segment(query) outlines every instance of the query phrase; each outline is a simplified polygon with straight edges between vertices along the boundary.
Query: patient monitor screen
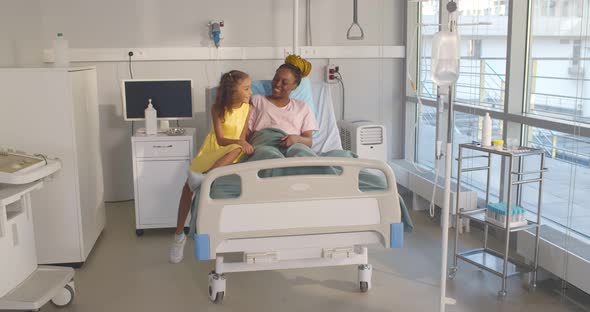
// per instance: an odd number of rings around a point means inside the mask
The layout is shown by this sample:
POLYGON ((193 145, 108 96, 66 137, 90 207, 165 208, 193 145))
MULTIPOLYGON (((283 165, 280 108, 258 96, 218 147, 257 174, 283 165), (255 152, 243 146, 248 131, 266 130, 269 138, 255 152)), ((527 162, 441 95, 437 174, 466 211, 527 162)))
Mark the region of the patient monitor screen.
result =
POLYGON ((150 99, 153 106, 156 110, 158 119, 183 119, 192 118, 192 80, 125 80, 123 83, 123 96, 124 116, 125 120, 139 120, 144 119, 144 111, 147 107, 150 99))

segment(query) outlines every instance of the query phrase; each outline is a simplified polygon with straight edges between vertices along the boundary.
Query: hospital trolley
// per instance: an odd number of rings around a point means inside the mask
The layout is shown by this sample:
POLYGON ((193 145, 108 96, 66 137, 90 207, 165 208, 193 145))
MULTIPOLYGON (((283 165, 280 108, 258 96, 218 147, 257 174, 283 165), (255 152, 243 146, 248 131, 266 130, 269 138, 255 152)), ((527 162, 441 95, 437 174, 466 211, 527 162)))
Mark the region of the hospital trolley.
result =
MULTIPOLYGON (((456 199, 456 208, 458 212, 455 216, 457 225, 462 217, 484 224, 484 238, 483 247, 459 252, 459 230, 455 231, 455 238, 453 264, 449 271, 449 278, 454 278, 457 271, 458 258, 502 278, 502 286, 497 296, 506 297, 506 278, 523 273, 532 273, 531 287, 536 287, 541 219, 541 208, 543 179, 544 173, 548 170, 544 167, 545 157, 545 150, 526 147, 485 147, 475 144, 460 144, 458 153, 457 180, 457 189, 461 188, 462 174, 467 172, 482 171, 487 172, 485 191, 486 189, 485 207, 477 209, 466 210, 459 206, 460 200, 456 199), (525 264, 509 257, 509 243, 511 234, 523 230, 531 230, 535 235, 534 258, 532 264, 525 264), (525 215, 525 210, 514 204, 515 196, 513 192, 513 187, 519 188, 528 183, 538 184, 537 209, 536 216, 529 220, 525 218, 514 218, 519 214, 525 215), (490 203, 490 184, 492 165, 492 155, 499 155, 508 169, 502 176, 501 181, 507 181, 505 204, 490 203), (496 251, 488 246, 488 234, 490 226, 505 233, 503 252, 496 251), (535 158, 535 156, 540 157, 540 165, 538 169, 530 170, 524 169, 524 159, 535 158), (464 165, 464 161, 470 159, 474 163, 484 158, 484 165, 472 164, 468 169, 464 165), (493 216, 500 216, 501 222, 493 218, 493 216), (466 150, 471 150, 470 154, 466 156, 466 150), (519 165, 515 167, 515 160, 519 165), (503 205, 503 209, 496 208, 503 205)), ((515 202, 521 202, 519 197, 515 202)), ((461 193, 457 191, 457 198, 461 193)))

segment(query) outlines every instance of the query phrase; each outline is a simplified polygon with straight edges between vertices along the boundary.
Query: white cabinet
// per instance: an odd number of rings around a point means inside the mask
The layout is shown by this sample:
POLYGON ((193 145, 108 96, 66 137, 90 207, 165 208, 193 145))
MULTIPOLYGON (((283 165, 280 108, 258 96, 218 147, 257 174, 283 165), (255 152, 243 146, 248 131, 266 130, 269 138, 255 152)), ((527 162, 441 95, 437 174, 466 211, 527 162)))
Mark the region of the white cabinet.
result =
POLYGON ((185 134, 181 136, 168 136, 164 133, 153 136, 148 136, 144 134, 137 134, 132 137, 132 148, 134 181, 135 203, 136 231, 137 235, 143 235, 143 229, 176 227, 177 214, 179 201, 182 189, 187 179, 191 161, 194 156, 195 129, 187 128, 185 134))
POLYGON ((71 68, 0 68, 0 93, 1 97, 0 130, 0 146, 26 151, 39 151, 61 159, 62 169, 51 183, 47 183, 46 187, 31 194, 38 263, 80 263, 86 260, 105 224, 104 187, 101 155, 100 151, 96 69, 92 66, 71 68))

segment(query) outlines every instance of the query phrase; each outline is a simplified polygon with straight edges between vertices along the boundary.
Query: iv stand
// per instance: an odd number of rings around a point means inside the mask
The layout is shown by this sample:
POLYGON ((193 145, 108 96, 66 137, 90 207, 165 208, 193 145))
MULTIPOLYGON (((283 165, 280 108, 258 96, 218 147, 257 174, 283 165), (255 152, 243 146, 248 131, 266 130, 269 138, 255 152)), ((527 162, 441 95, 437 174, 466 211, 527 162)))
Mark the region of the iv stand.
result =
MULTIPOLYGON (((444 312, 447 304, 453 304, 456 302, 454 299, 446 297, 447 265, 448 255, 448 232, 450 203, 451 181, 451 173, 453 152, 452 148, 454 124, 453 111, 453 86, 439 86, 437 99, 438 107, 444 109, 444 96, 448 95, 448 122, 446 142, 446 151, 444 155, 439 155, 438 159, 445 157, 445 175, 443 204, 441 216, 442 236, 441 261, 441 287, 439 311, 444 312), (448 93, 439 91, 443 88, 448 88, 448 93)), ((456 13, 457 7, 456 3, 452 0, 447 5, 447 9, 449 13, 449 31, 453 32, 457 31, 456 13)))

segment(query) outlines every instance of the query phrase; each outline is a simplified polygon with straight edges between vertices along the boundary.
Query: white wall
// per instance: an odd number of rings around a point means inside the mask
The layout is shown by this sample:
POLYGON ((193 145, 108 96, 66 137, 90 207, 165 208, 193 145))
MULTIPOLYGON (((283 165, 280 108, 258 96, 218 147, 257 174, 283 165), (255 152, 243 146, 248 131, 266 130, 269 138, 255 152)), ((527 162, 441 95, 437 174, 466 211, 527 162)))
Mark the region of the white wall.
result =
MULTIPOLYGON (((43 17, 43 35, 45 46, 49 47, 52 39, 57 32, 63 32, 73 48, 136 47, 208 46, 206 23, 212 19, 224 19, 226 26, 221 30, 225 36, 223 44, 227 46, 267 46, 290 45, 292 41, 292 0, 250 0, 246 1, 232 0, 201 1, 187 0, 165 1, 161 0, 54 0, 41 2, 43 17)), ((401 43, 402 34, 401 29, 404 18, 403 1, 395 0, 368 0, 359 2, 359 21, 365 31, 366 39, 362 41, 347 41, 345 36, 352 19, 352 1, 332 0, 312 0, 313 45, 365 45, 401 43)), ((300 40, 304 43, 305 0, 300 0, 300 40)))
MULTIPOLYGON (((101 48, 180 47, 209 46, 205 25, 211 19, 223 19, 226 25, 222 30, 224 46, 290 46, 292 42, 292 0, 220 0, 216 1, 110 0, 54 0, 40 2, 40 22, 43 47, 49 48, 56 33, 63 32, 71 48, 101 48)), ((401 157, 403 60, 379 60, 326 59, 313 61, 312 80, 323 79, 323 67, 329 63, 340 65, 346 86, 347 118, 368 119, 385 122, 390 130, 390 138, 395 141, 391 157, 401 157)), ((122 120, 119 80, 129 78, 128 65, 124 62, 101 62, 92 64, 98 67, 99 97, 102 153, 104 164, 105 196, 108 201, 131 199, 133 195, 130 143, 131 124, 122 120)), ((365 41, 347 41, 345 37, 352 20, 352 1, 330 0, 312 0, 312 15, 313 45, 403 45, 404 1, 373 0, 359 1, 359 21, 365 31, 365 41)), ((198 128, 198 146, 206 132, 204 110, 205 88, 216 84, 220 73, 232 69, 246 70, 254 79, 271 79, 275 69, 281 62, 276 60, 262 61, 186 61, 138 62, 133 64, 134 78, 188 77, 194 80, 195 120, 180 122, 184 125, 198 128)), ((300 0, 300 44, 305 46, 305 0, 300 0)), ((338 114, 341 104, 340 89, 336 84, 333 88, 334 103, 338 114)))
POLYGON ((41 19, 39 18, 41 10, 41 0, 34 0, 6 1, 2 0, 0 4, 0 66, 10 66, 36 64, 41 61, 41 19))

